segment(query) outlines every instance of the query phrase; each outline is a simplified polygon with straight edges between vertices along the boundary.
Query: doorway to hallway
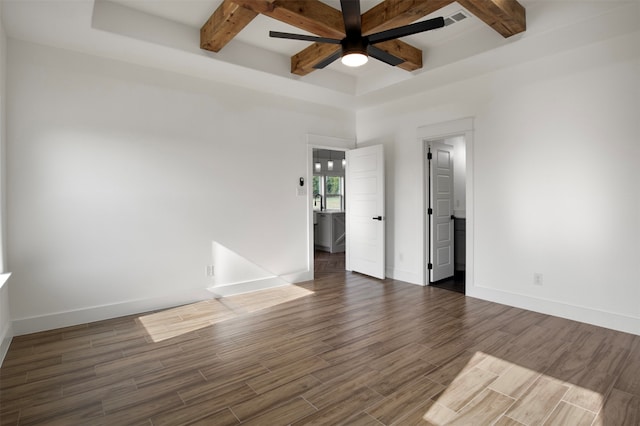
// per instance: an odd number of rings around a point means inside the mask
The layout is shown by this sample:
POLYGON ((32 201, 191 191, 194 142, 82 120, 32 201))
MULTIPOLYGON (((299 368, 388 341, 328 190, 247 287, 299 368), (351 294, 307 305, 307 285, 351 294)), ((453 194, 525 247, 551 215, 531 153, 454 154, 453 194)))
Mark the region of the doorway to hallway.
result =
MULTIPOLYGON (((384 147, 380 145, 373 145, 360 148, 352 147, 345 143, 347 147, 343 148, 334 145, 308 143, 308 180, 311 190, 307 192, 309 220, 309 267, 312 277, 315 271, 317 249, 333 253, 346 252, 344 262, 345 270, 357 272, 384 280, 385 274, 385 250, 384 167, 384 147), (314 160, 321 157, 322 151, 328 151, 329 158, 325 162, 314 160), (329 171, 336 172, 344 168, 344 178, 333 176, 329 171), (332 193, 331 188, 342 188, 342 193, 332 193), (329 196, 333 197, 335 202, 329 203, 329 196), (336 160, 334 155, 344 154, 336 160), (338 181, 342 182, 338 185, 333 184, 338 181)), ((319 141, 331 139, 313 137, 319 141)))
POLYGON ((314 254, 314 271, 316 279, 325 274, 346 273, 345 252, 330 253, 325 251, 316 250, 314 254))

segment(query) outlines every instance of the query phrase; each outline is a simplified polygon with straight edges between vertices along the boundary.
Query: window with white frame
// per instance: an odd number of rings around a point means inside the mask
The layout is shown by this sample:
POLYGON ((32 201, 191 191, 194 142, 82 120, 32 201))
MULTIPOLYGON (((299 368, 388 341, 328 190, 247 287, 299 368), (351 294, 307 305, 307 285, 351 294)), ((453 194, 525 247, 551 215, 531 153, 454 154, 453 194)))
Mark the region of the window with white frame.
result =
POLYGON ((313 209, 317 211, 324 210, 344 210, 344 176, 313 175, 313 209))

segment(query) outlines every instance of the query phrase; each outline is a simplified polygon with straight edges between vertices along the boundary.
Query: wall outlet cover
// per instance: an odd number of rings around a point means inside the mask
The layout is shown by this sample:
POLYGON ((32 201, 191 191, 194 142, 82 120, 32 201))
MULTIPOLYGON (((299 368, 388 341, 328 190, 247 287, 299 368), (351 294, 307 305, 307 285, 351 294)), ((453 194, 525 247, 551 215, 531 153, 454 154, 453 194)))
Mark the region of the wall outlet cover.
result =
POLYGON ((541 286, 543 285, 543 274, 539 273, 534 273, 533 282, 534 285, 541 286))

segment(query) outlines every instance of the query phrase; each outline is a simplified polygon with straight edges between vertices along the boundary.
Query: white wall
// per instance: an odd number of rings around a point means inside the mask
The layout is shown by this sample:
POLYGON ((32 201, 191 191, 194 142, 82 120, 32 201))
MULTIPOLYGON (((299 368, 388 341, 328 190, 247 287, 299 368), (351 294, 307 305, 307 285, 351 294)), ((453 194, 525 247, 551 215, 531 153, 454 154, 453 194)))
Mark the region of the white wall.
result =
POLYGON ((212 285, 204 268, 212 262, 212 242, 217 242, 275 275, 295 280, 308 275, 307 197, 296 195, 299 177, 307 174, 306 133, 354 138, 355 114, 339 110, 91 56, 9 40, 8 176, 9 264, 13 273, 11 300, 16 333, 121 314, 154 304, 144 302, 161 296, 167 304, 212 285), (280 167, 264 166, 278 162, 280 167))
POLYGON ((640 115, 640 34, 636 33, 600 41, 563 54, 544 58, 422 93, 399 102, 359 111, 357 115, 357 135, 360 146, 384 142, 387 155, 387 206, 391 206, 387 231, 388 270, 397 271, 398 275, 420 277, 423 253, 421 144, 416 137, 417 127, 474 116, 473 163, 474 221, 466 226, 474 226, 475 275, 468 278, 470 295, 633 332, 640 334, 640 197, 640 146, 638 142, 640 115), (543 286, 533 286, 533 272, 543 273, 543 286))
MULTIPOLYGON (((0 272, 5 272, 5 213, 6 213, 4 196, 5 192, 5 168, 6 120, 5 108, 6 90, 6 53, 7 47, 5 31, 3 26, 2 7, 0 7, 0 272)), ((0 366, 8 348, 13 334, 9 306, 9 290, 5 277, 0 276, 0 366)))

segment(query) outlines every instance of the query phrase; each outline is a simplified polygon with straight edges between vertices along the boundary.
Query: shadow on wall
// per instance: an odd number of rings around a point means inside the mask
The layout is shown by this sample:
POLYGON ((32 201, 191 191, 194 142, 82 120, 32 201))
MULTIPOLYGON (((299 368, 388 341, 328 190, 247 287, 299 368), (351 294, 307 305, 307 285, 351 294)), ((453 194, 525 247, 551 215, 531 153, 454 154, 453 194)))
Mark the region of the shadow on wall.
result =
POLYGON ((290 284, 290 282, 258 265, 254 262, 244 257, 215 241, 212 241, 212 269, 208 269, 207 272, 211 277, 212 281, 212 286, 207 289, 217 297, 221 297, 269 288, 282 286, 290 284))

